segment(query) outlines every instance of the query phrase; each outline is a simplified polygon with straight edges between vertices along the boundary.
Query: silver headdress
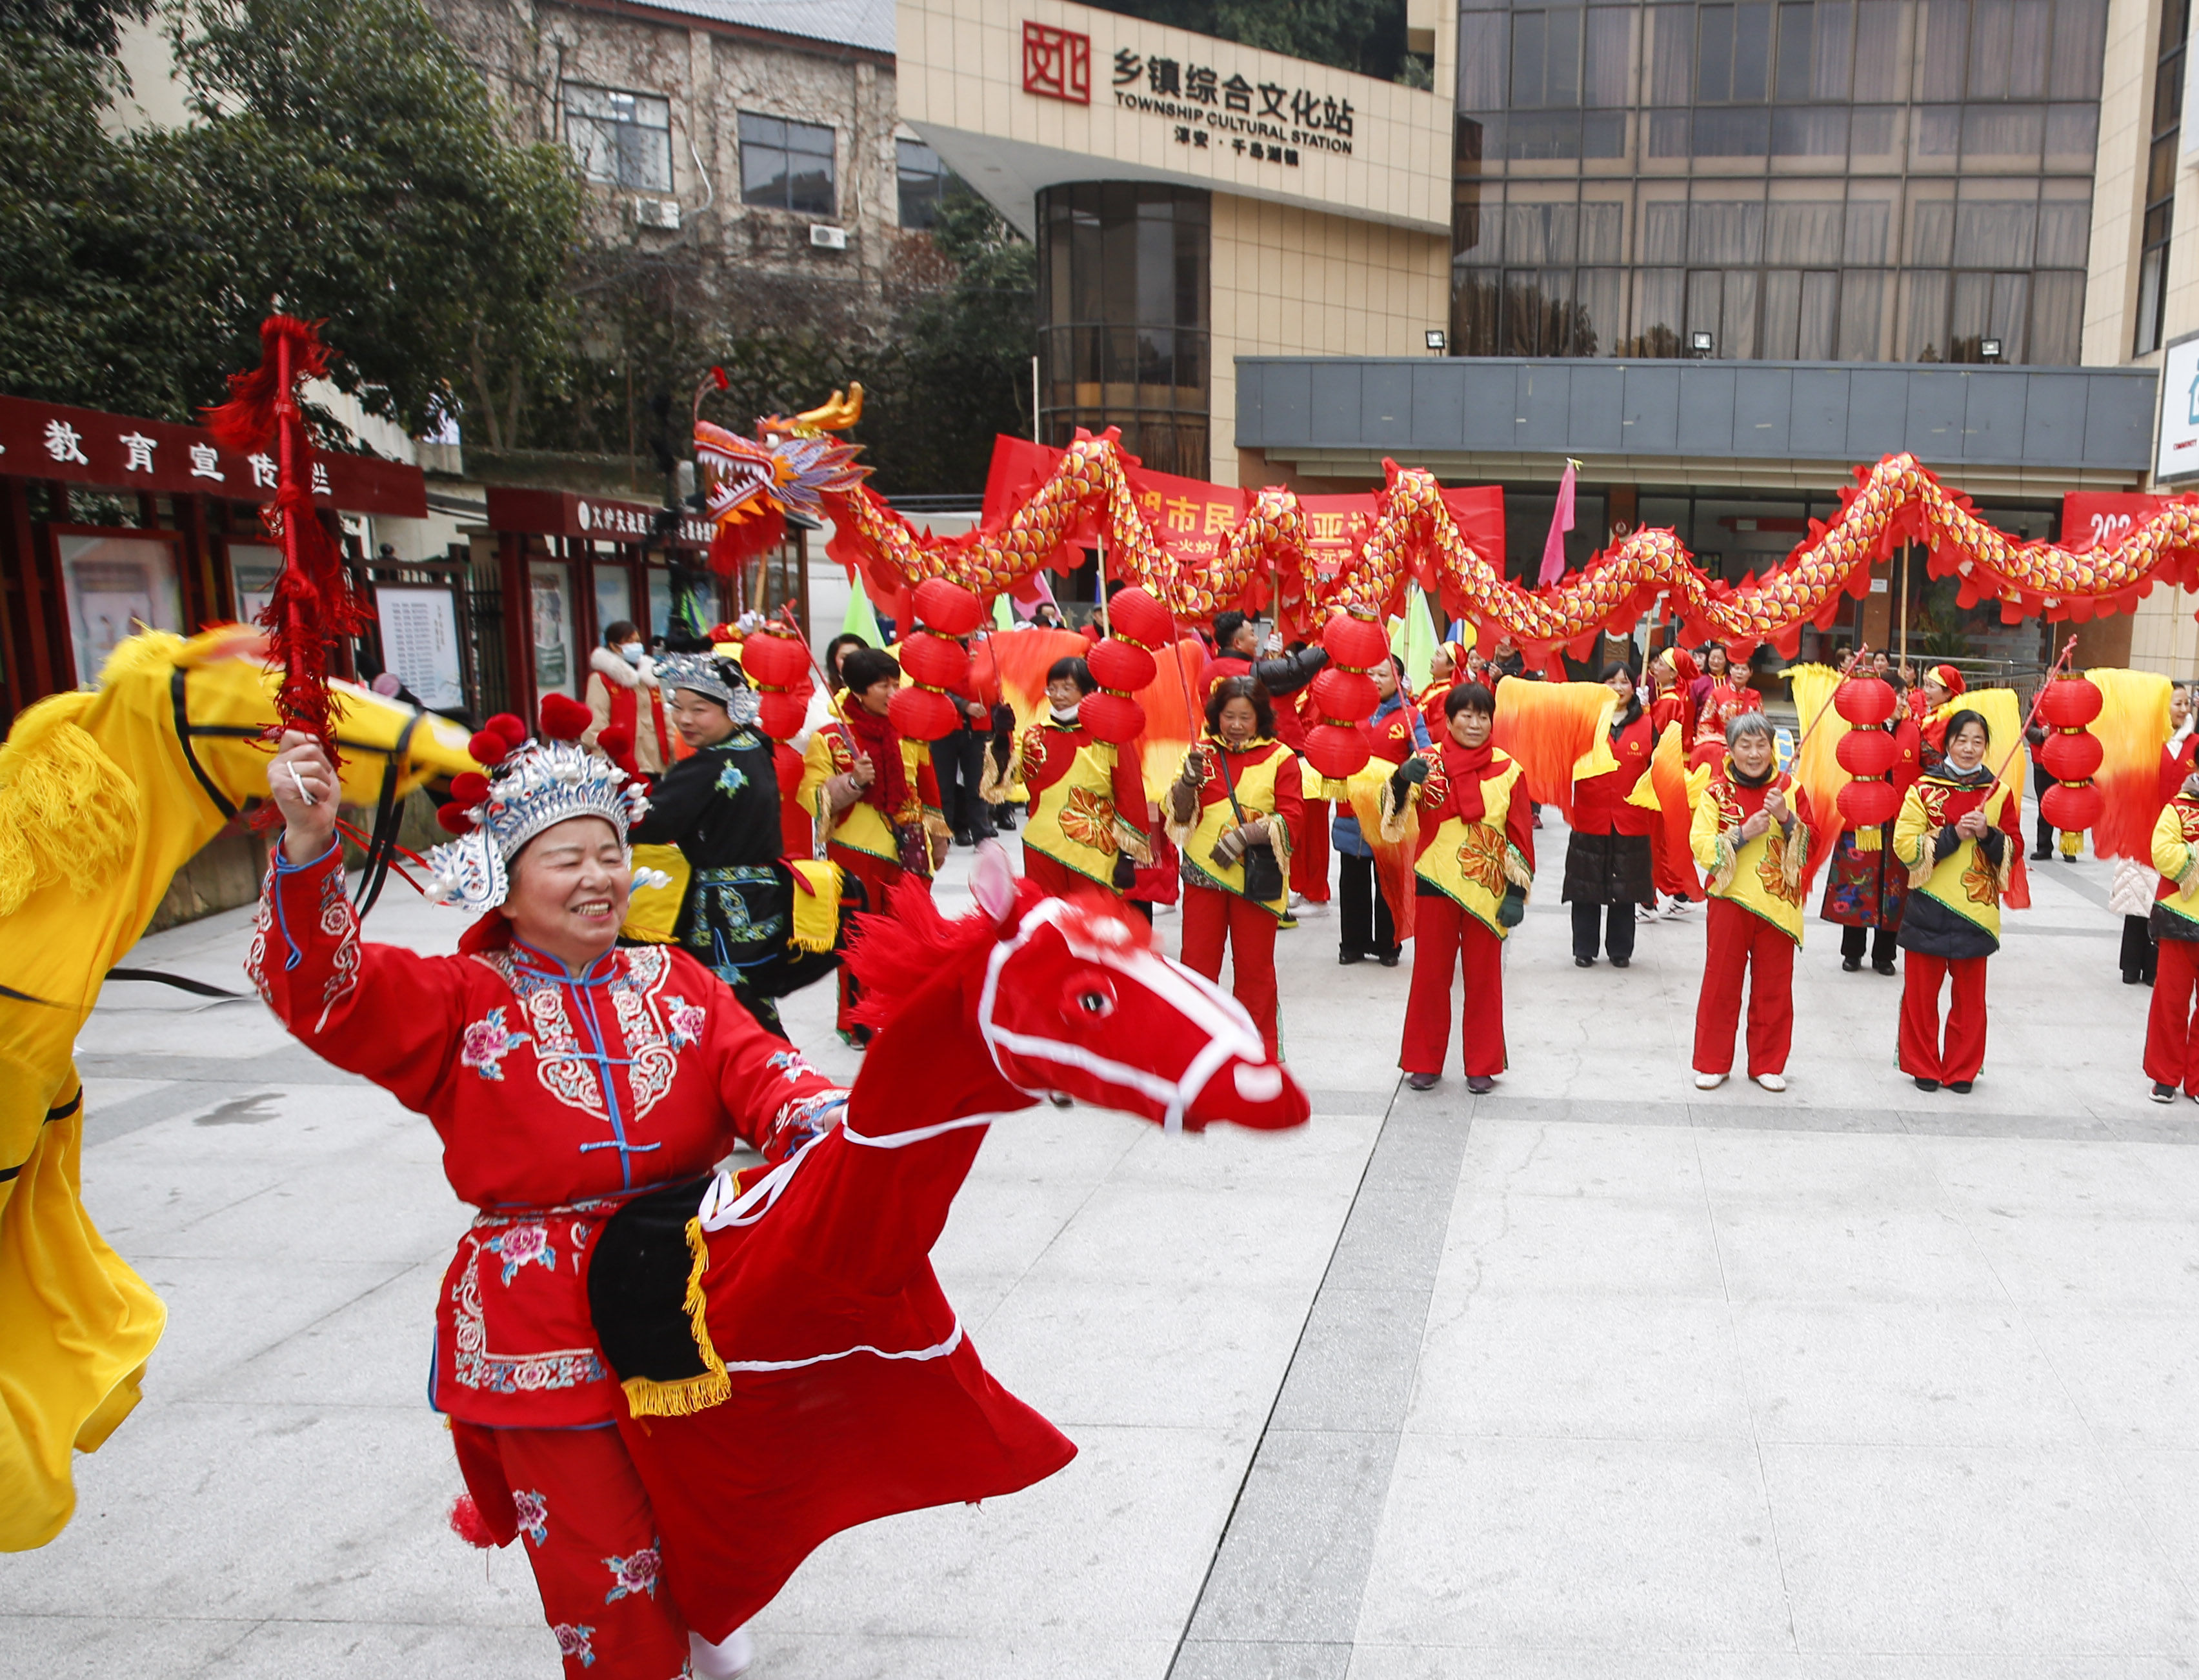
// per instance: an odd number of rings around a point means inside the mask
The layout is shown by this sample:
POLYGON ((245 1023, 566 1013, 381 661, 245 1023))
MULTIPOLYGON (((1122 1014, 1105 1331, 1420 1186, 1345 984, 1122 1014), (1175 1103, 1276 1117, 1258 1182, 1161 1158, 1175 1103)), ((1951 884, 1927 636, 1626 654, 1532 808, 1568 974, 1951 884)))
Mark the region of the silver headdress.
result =
POLYGON ((475 911, 492 909, 504 902, 509 890, 509 864, 527 843, 556 824, 574 817, 595 816, 609 821, 624 843, 629 827, 649 809, 646 796, 616 765, 574 742, 528 740, 514 748, 491 769, 487 797, 469 813, 475 825, 472 831, 430 850, 425 856, 435 874, 425 895, 432 900, 475 911))
POLYGON ((654 662, 655 671, 663 689, 685 689, 718 702, 726 708, 736 726, 747 727, 755 722, 761 707, 757 695, 742 677, 735 675, 731 662, 707 654, 687 653, 660 655, 654 662))

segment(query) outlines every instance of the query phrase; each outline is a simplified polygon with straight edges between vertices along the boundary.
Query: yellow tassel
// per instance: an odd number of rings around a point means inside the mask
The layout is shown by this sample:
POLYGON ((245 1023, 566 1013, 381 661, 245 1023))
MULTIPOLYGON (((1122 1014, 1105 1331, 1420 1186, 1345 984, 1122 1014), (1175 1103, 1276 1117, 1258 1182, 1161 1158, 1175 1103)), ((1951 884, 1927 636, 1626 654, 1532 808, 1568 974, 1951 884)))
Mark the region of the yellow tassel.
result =
POLYGON ((79 895, 96 889, 122 866, 137 841, 141 809, 138 789, 75 719, 96 697, 67 693, 42 701, 20 714, 0 752, 0 916, 16 911, 34 890, 65 880, 79 895))
POLYGON ((707 1323, 707 1297, 703 1282, 709 1257, 699 1215, 687 1222, 685 1233, 691 1254, 691 1271, 684 1304, 698 1356, 709 1369, 693 1377, 667 1381, 633 1377, 622 1381, 631 1412, 637 1416, 685 1416, 723 1403, 730 1397, 731 1383, 724 1362, 714 1347, 707 1323))
POLYGON ((841 873, 839 866, 827 860, 791 860, 789 865, 798 878, 793 896, 792 932, 790 942, 797 948, 814 953, 830 952, 838 934, 841 873))
POLYGON ((1858 852, 1875 852, 1882 849, 1882 828, 1879 825, 1855 830, 1855 847, 1858 852))

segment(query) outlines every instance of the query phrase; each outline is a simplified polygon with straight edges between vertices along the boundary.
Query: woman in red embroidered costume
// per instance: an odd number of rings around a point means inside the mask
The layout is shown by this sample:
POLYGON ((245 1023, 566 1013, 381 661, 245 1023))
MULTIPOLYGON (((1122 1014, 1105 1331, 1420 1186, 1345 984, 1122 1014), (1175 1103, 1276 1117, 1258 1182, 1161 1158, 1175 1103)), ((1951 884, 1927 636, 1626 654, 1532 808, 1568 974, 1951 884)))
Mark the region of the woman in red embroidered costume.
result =
POLYGON ((1278 1051, 1279 1034, 1274 950, 1277 926, 1286 912, 1289 834, 1303 811, 1301 773, 1295 755, 1274 738, 1274 715, 1265 689, 1251 677, 1223 678, 1210 691, 1205 706, 1206 737, 1187 751, 1181 773, 1168 790, 1170 837, 1183 855, 1181 961, 1198 974, 1218 980, 1226 948, 1234 955, 1234 992, 1255 1021, 1271 1054, 1278 1051))
POLYGON ((1694 1058, 1697 1088, 1712 1089, 1726 1082, 1732 1066, 1744 984, 1747 987, 1747 1063, 1750 1077, 1765 1091, 1783 1092, 1794 1019, 1792 980, 1794 954, 1802 942, 1813 815, 1805 790, 1778 767, 1771 725, 1760 710, 1736 714, 1725 726, 1726 755, 1697 801, 1690 831, 1693 850, 1710 895, 1703 977, 1698 1001, 1694 1058))
POLYGON ((1048 668, 1046 691, 1049 714, 1030 726, 1020 737, 1015 776, 1029 791, 1029 812, 1023 840, 1024 873, 1049 892, 1065 895, 1081 889, 1119 893, 1132 883, 1135 865, 1151 858, 1143 822, 1146 800, 1134 744, 1118 747, 1094 738, 1081 720, 1082 703, 1098 688, 1084 659, 1071 656, 1058 659, 1048 668))
MULTIPOLYGON (((2156 974, 2149 1012, 2144 1063, 2155 1102, 2172 1103, 2180 1092, 2199 1102, 2199 1014, 2194 1011, 2194 994, 2199 990, 2199 772, 2185 775, 2158 818, 2150 841, 2151 860, 2158 875, 2151 928, 2158 941, 2156 974)), ((2164 757, 2181 766, 2185 761, 2165 747, 2164 757)))
POLYGON ((1486 1094, 1508 1065, 1503 1027, 1502 942, 1521 920, 1534 870, 1532 808, 1519 764, 1490 745, 1496 703, 1490 691, 1477 681, 1456 686, 1444 702, 1446 735, 1439 745, 1408 757, 1384 785, 1380 808, 1385 840, 1402 843, 1417 804, 1414 921, 1415 954, 1400 1059, 1411 1088, 1426 1091, 1437 1083, 1448 1052, 1452 975, 1462 968, 1465 984, 1461 1018, 1463 1064, 1470 1092, 1486 1094))
POLYGON ((583 1279, 591 1245, 606 1218, 639 1191, 705 1172, 739 1140, 779 1160, 825 1129, 845 1095, 769 1033, 696 960, 669 946, 615 947, 629 890, 626 828, 645 804, 617 768, 568 740, 520 741, 514 720, 475 738, 474 756, 496 767, 493 782, 453 790, 475 798, 474 829, 433 855, 446 898, 484 911, 450 959, 360 942, 333 834, 335 779, 317 742, 290 733, 270 767, 270 789, 287 823, 265 888, 248 968, 263 996, 295 1035, 332 1063, 379 1083, 436 1126, 452 1188, 480 1210, 438 1292, 432 1400, 450 1418, 461 1472, 492 1532, 522 1533, 569 1674, 599 1680, 671 1680, 692 1657, 708 1675, 738 1672, 741 1646, 697 1647, 658 1585, 659 1541, 645 1494, 614 1426, 626 1410, 592 1327, 583 1279))
POLYGON ((1761 694, 1746 683, 1747 669, 1735 673, 1725 646, 1713 643, 1704 650, 1703 672, 1689 686, 1689 697, 1694 714, 1694 736, 1689 760, 1692 767, 1718 767, 1727 754, 1726 726, 1733 718, 1744 713, 1762 711, 1761 694))
MULTIPOLYGON (((1677 645, 1664 649, 1649 665, 1647 674, 1651 697, 1648 703, 1653 754, 1669 728, 1677 728, 1680 754, 1687 755, 1695 735, 1695 709, 1690 688, 1700 674, 1692 654, 1677 645)), ((1701 890, 1694 872, 1676 842, 1668 842, 1664 822, 1653 823, 1650 831, 1654 891, 1651 909, 1668 919, 1686 914, 1701 890), (1655 901, 1662 898, 1661 910, 1655 901)))

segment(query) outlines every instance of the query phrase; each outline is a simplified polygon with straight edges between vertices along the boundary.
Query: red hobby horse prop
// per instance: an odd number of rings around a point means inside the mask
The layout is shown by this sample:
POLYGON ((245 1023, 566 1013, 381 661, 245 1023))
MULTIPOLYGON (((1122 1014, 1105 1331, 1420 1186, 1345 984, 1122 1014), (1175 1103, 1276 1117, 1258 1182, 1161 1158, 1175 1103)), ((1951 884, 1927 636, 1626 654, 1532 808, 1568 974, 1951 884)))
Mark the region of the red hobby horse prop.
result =
MULTIPOLYGON (((921 890, 896 893, 889 914, 863 917, 846 959, 864 988, 863 1012, 878 1029, 838 1123, 780 1164, 646 1197, 608 1221, 589 1262, 591 1307, 604 1351, 637 1413, 619 1426, 659 1523, 665 1580, 685 1620, 703 1639, 720 1642, 768 1603, 809 1552, 840 1530, 895 1513, 1016 1492, 1064 1467, 1076 1449, 1046 1420, 992 1380, 937 1282, 927 1258, 989 1124, 1053 1092, 1140 1116, 1176 1131, 1222 1121, 1266 1129, 1303 1124, 1310 1106, 1234 998, 1151 948, 1146 930, 1106 902, 1053 899, 1015 878, 1002 849, 987 847, 972 872, 977 912, 949 923, 921 890)), ((494 1532, 510 1532, 509 1514, 484 1511, 494 1532)))

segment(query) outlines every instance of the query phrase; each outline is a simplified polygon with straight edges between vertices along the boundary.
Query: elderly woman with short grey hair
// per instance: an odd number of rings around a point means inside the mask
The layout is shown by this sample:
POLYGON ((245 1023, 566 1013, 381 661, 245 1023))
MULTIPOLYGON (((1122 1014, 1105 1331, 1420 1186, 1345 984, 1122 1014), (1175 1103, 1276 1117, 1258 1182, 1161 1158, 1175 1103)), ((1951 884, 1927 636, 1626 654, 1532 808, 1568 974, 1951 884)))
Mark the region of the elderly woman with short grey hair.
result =
POLYGON ((1747 710, 1729 718, 1724 729, 1726 752, 1696 803, 1690 830, 1691 847, 1710 895, 1704 972, 1697 1012, 1694 1062, 1697 1088, 1713 1089, 1725 1082, 1732 1068, 1745 983, 1747 989, 1747 1062, 1750 1078, 1768 1092, 1783 1091, 1793 1027, 1792 977, 1795 951, 1802 942, 1812 816, 1805 794, 1778 765, 1773 726, 1762 712, 1747 710))

